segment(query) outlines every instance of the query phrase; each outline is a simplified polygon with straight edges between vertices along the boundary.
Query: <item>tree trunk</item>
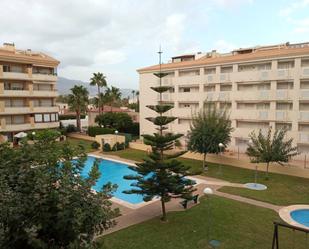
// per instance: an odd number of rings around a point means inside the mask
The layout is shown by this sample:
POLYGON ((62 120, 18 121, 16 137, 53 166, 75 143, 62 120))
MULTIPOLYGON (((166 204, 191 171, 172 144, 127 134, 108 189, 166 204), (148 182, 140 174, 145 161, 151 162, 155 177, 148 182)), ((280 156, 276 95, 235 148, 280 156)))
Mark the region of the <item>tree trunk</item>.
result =
POLYGON ((203 167, 204 171, 208 171, 208 167, 206 163, 206 155, 208 154, 204 153, 203 158, 203 167))
POLYGON ((161 220, 165 222, 166 221, 167 221, 166 213, 165 204, 164 200, 161 198, 162 213, 162 215, 161 220))
POLYGON ((76 123, 77 129, 80 133, 81 131, 81 125, 80 116, 80 112, 79 109, 76 113, 77 118, 76 116, 76 123))
POLYGON ((98 101, 99 115, 100 115, 102 111, 101 107, 102 108, 101 104, 100 93, 100 87, 98 84, 98 101))
POLYGON ((269 179, 269 173, 268 175, 269 169, 269 162, 267 162, 266 169, 266 179, 269 179))

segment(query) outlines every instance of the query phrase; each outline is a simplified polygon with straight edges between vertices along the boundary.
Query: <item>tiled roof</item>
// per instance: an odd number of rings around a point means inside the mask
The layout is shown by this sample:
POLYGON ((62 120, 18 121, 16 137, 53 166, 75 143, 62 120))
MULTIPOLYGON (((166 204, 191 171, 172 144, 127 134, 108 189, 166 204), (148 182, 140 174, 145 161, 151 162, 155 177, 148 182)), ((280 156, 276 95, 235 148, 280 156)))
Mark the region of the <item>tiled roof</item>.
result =
MULTIPOLYGON (((280 47, 282 48, 277 48, 265 50, 257 50, 251 53, 243 54, 229 55, 210 58, 205 57, 205 56, 193 61, 187 61, 172 63, 162 64, 161 66, 162 70, 174 69, 179 68, 187 68, 197 66, 203 66, 221 64, 227 63, 242 62, 254 60, 260 60, 274 58, 287 57, 292 56, 309 55, 309 47, 298 48, 280 47)), ((136 70, 140 73, 150 71, 155 71, 159 70, 159 65, 155 65, 136 70)))
POLYGON ((57 66, 60 62, 57 60, 43 53, 35 52, 31 52, 27 53, 26 51, 19 50, 11 51, 1 48, 0 49, 0 60, 2 61, 13 62, 17 62, 21 63, 38 65, 53 66, 57 66))
MULTIPOLYGON (((118 107, 104 106, 102 110, 102 112, 110 112, 112 108, 113 113, 114 112, 130 112, 130 110, 128 109, 122 109, 118 107)), ((99 109, 97 108, 92 108, 94 109, 89 109, 88 112, 99 112, 99 109)))

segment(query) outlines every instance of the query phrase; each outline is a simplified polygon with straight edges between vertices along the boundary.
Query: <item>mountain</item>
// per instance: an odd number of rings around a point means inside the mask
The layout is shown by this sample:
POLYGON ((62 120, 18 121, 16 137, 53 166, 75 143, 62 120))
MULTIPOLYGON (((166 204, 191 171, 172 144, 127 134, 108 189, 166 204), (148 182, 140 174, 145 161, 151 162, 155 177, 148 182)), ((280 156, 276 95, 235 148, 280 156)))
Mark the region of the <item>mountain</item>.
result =
MULTIPOLYGON (((62 77, 58 77, 57 83, 57 87, 59 95, 63 95, 68 94, 70 93, 70 89, 76 85, 82 85, 86 87, 88 89, 90 97, 91 96, 95 96, 97 93, 97 88, 92 86, 90 86, 88 82, 84 82, 79 80, 74 80, 62 77)), ((129 89, 125 88, 120 90, 122 98, 125 98, 129 96, 132 97, 132 90, 137 90, 135 89, 129 89)))

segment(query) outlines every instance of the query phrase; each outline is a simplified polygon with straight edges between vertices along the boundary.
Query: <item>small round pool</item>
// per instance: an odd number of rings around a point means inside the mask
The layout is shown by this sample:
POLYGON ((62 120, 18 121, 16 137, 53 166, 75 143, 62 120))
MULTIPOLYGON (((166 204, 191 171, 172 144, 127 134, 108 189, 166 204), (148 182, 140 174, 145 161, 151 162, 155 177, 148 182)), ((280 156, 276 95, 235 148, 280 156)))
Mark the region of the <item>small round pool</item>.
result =
POLYGON ((295 221, 303 225, 304 226, 309 228, 309 209, 297 209, 299 210, 295 210, 291 212, 290 213, 291 218, 295 221))

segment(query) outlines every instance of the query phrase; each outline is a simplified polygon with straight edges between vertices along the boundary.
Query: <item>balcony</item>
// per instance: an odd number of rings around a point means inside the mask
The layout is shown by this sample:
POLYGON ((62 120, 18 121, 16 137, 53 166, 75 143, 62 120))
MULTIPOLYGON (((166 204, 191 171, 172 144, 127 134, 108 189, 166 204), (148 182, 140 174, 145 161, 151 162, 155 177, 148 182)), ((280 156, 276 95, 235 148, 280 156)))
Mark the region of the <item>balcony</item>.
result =
POLYGON ((11 114, 25 114, 30 112, 30 108, 27 106, 22 106, 18 107, 6 107, 4 108, 4 112, 0 114, 6 114, 4 115, 11 114))
POLYGON ((241 91, 233 92, 234 99, 240 101, 260 100, 270 100, 271 98, 271 91, 267 90, 257 90, 253 91, 241 91))
POLYGON ((5 79, 20 80, 26 80, 30 79, 28 73, 12 72, 3 72, 3 76, 1 77, 0 78, 5 79))
POLYGON ((231 82, 231 74, 229 73, 221 73, 219 79, 221 80, 219 81, 223 83, 227 82, 231 82))
POLYGON ((293 99, 293 94, 292 90, 277 90, 276 93, 276 99, 279 100, 288 100, 293 99))
POLYGON ((199 101, 201 95, 202 96, 199 91, 196 91, 192 92, 179 92, 177 96, 178 100, 183 102, 188 101, 199 101))
POLYGON ((59 127, 59 122, 47 122, 45 123, 34 123, 34 129, 44 129, 55 128, 59 127))
POLYGON ((219 101, 229 101, 230 99, 230 93, 228 92, 220 92, 219 95, 219 101))
POLYGON ((309 111, 300 111, 299 114, 299 121, 309 122, 309 111))
POLYGON ((51 74, 39 74, 33 73, 32 75, 32 79, 35 81, 57 81, 57 75, 51 74))
POLYGON ((241 109, 237 109, 231 113, 231 117, 232 119, 243 120, 267 120, 270 118, 269 115, 269 111, 265 110, 261 111, 262 110, 255 110, 241 109))
POLYGON ((292 121, 292 111, 288 111, 282 110, 284 111, 276 111, 276 120, 279 121, 292 121))
POLYGON ((300 93, 300 99, 303 100, 309 100, 309 89, 307 90, 301 90, 300 93))
POLYGON ((276 78, 276 79, 281 80, 286 80, 293 79, 294 77, 294 69, 292 68, 288 68, 290 69, 278 69, 276 75, 275 74, 276 78))
POLYGON ((57 97, 58 95, 58 94, 57 90, 48 90, 50 91, 44 90, 46 91, 40 90, 35 90, 31 93, 30 94, 31 96, 36 97, 57 97))
POLYGON ((299 132, 299 143, 309 143, 309 132, 299 132))
POLYGON ((238 72, 234 74, 235 78, 233 79, 236 81, 262 81, 271 80, 271 70, 267 70, 263 71, 248 71, 238 72))
POLYGON ((59 111, 59 107, 57 106, 39 106, 37 107, 33 107, 33 110, 30 112, 37 113, 42 113, 53 112, 57 112, 59 111))
POLYGON ((8 132, 19 131, 23 131, 31 129, 33 129, 33 126, 29 123, 24 123, 20 124, 6 124, 6 127, 4 128, 3 129, 0 125, 0 132, 4 132, 4 131, 8 132))
POLYGON ((0 95, 3 96, 8 96, 8 97, 12 96, 17 97, 26 97, 30 95, 30 94, 29 90, 4 90, 2 95, 1 93, 0 95))

